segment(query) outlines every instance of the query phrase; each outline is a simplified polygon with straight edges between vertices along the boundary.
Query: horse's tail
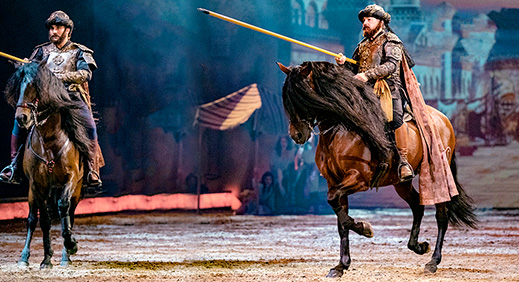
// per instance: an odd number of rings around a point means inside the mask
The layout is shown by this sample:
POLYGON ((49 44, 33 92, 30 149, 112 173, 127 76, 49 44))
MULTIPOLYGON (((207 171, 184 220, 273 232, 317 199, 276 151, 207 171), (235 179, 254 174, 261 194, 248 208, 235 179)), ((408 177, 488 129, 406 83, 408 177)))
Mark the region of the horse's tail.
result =
POLYGON ((454 226, 460 226, 465 225, 472 228, 477 228, 477 224, 478 220, 474 212, 475 209, 473 205, 473 201, 471 197, 467 195, 467 194, 462 186, 458 181, 457 176, 457 172, 456 157, 455 152, 453 152, 450 166, 453 177, 458 191, 458 195, 453 197, 450 202, 447 203, 449 220, 449 223, 454 226))

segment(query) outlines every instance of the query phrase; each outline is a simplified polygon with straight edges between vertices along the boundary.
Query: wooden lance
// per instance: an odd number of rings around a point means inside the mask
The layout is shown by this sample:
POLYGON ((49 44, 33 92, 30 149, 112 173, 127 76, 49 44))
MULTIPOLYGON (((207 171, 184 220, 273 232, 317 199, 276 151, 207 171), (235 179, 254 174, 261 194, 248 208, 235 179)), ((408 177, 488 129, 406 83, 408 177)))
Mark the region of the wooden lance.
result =
POLYGON ((30 63, 30 61, 19 58, 2 52, 0 52, 0 56, 16 61, 23 63, 30 63))
MULTIPOLYGON (((262 33, 293 43, 315 50, 335 57, 340 57, 340 55, 336 53, 329 51, 307 43, 299 41, 277 33, 269 31, 241 21, 219 14, 202 8, 198 8, 198 10, 204 13, 222 20, 244 27, 262 33)), ((350 58, 346 58, 346 61, 354 64, 358 64, 358 62, 350 58)))

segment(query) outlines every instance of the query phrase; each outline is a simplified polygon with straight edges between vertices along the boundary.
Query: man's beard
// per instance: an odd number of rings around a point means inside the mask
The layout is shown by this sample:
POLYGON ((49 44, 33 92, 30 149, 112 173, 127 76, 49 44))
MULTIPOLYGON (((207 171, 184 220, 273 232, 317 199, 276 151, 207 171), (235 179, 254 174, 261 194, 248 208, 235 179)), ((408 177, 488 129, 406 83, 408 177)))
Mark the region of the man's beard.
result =
POLYGON ((59 45, 63 43, 67 41, 65 40, 69 39, 67 37, 67 33, 65 32, 67 31, 63 32, 61 36, 60 35, 56 41, 54 41, 55 36, 53 39, 52 35, 50 38, 49 36, 49 39, 53 44, 58 45, 59 45))
POLYGON ((383 23, 383 21, 380 21, 374 29, 369 29, 369 27, 368 27, 365 29, 363 29, 363 36, 366 38, 370 38, 374 37, 381 28, 383 23))

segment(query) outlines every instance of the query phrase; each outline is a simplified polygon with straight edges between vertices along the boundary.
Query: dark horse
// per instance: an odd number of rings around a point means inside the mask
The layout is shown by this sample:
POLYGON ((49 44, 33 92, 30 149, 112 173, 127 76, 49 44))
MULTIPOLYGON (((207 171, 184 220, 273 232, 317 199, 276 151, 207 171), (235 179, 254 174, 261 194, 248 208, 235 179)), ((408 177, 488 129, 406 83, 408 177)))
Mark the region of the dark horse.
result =
MULTIPOLYGON (((349 249, 349 230, 367 237, 373 237, 373 230, 369 222, 357 221, 348 215, 348 195, 367 190, 371 187, 393 185, 399 196, 409 204, 413 214, 413 224, 407 247, 418 254, 425 254, 430 248, 428 242, 418 242, 419 229, 424 213, 424 206, 420 204, 419 193, 413 188, 412 181, 400 182, 397 171, 398 158, 385 130, 385 116, 381 109, 379 101, 372 89, 353 77, 353 73, 342 67, 326 62, 306 62, 299 66, 287 68, 279 63, 280 68, 287 74, 283 89, 283 99, 284 107, 290 122, 290 135, 297 144, 304 144, 308 139, 316 125, 320 135, 316 155, 316 164, 328 183, 328 202, 337 215, 340 240, 340 263, 329 271, 328 277, 339 277, 351 264, 349 249), (389 167, 386 173, 381 176, 377 171, 383 162, 388 163, 389 167)), ((476 219, 470 199, 456 179, 455 155, 452 150, 455 145, 455 138, 452 126, 447 118, 437 110, 429 107, 430 114, 440 132, 441 140, 445 148, 450 148, 450 166, 459 195, 454 197, 448 202, 436 204, 436 216, 438 231, 435 249, 431 261, 425 265, 425 272, 435 272, 441 260, 441 249, 448 224, 475 227, 476 219)), ((414 122, 408 122, 409 134, 409 161, 417 173, 422 158, 422 147, 418 130, 414 122)))
POLYGON ((51 258, 53 254, 50 235, 51 221, 56 215, 56 208, 61 221, 64 246, 62 254, 61 265, 70 265, 70 255, 77 253, 77 242, 72 235, 72 229, 74 222, 74 213, 80 199, 84 166, 82 157, 93 153, 89 151, 91 141, 88 137, 85 125, 87 124, 80 114, 82 100, 71 98, 66 90, 62 82, 48 70, 44 63, 40 64, 34 62, 25 65, 18 69, 9 80, 5 92, 6 99, 16 110, 15 117, 21 127, 29 130, 29 134, 25 143, 25 152, 23 160, 24 171, 29 183, 29 193, 28 197, 29 211, 27 226, 28 230, 25 245, 18 263, 21 266, 28 266, 30 254, 30 243, 37 224, 39 211, 40 225, 43 234, 44 258, 40 265, 41 268, 52 268, 51 258))

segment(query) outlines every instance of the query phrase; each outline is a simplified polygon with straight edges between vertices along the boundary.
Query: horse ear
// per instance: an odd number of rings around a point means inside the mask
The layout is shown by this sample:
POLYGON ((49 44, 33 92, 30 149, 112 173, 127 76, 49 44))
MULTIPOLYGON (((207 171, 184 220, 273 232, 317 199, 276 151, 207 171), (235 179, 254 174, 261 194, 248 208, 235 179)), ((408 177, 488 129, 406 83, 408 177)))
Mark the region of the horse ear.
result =
POLYGON ((306 78, 307 77, 311 74, 312 70, 312 66, 308 61, 301 66, 300 73, 302 76, 306 78))
POLYGON ((281 70, 287 75, 290 73, 290 69, 283 65, 282 63, 278 62, 277 63, 278 65, 281 70))

